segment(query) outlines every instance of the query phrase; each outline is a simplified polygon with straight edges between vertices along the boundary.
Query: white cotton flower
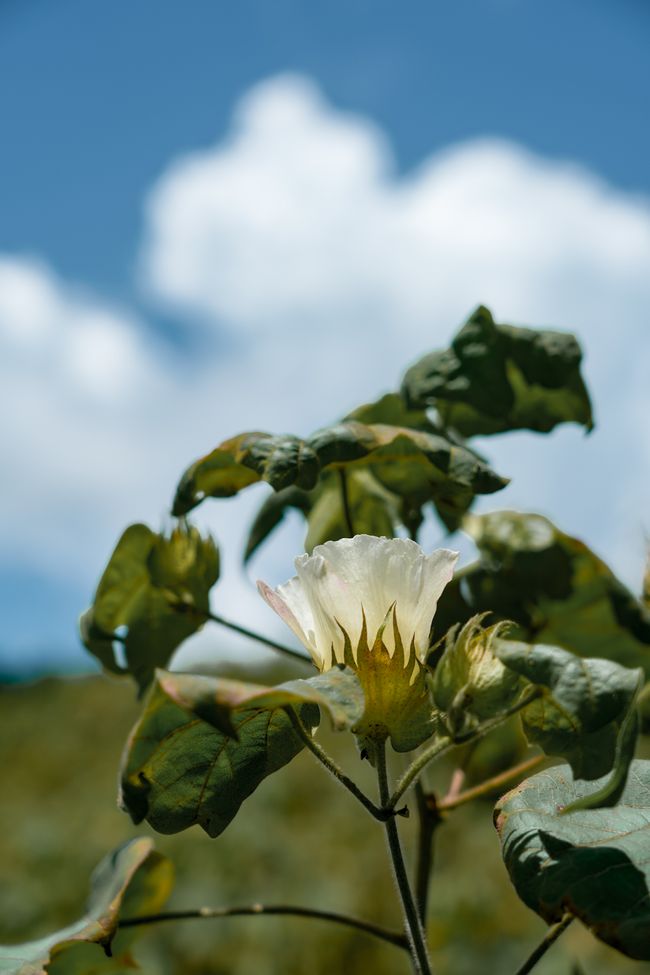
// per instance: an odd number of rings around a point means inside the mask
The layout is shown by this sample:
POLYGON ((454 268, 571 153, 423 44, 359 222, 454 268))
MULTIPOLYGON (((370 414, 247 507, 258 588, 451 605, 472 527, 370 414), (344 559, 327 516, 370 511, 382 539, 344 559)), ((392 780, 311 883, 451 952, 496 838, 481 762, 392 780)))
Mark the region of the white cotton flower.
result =
POLYGON ((295 562, 297 576, 274 590, 261 581, 257 584, 263 597, 309 651, 318 669, 325 672, 338 663, 350 666, 357 672, 366 696, 365 734, 370 726, 392 736, 395 747, 395 730, 405 716, 402 711, 422 706, 425 698, 424 680, 421 673, 429 648, 429 633, 439 597, 452 577, 458 553, 440 548, 427 556, 414 540, 358 535, 318 545, 311 554, 298 557, 295 562))
MULTIPOLYGON (((429 646, 429 632, 439 597, 452 576, 459 553, 440 548, 427 556, 416 542, 407 539, 357 535, 316 546, 312 555, 302 555, 295 560, 297 575, 274 591, 263 582, 257 583, 262 596, 288 625, 311 654, 316 666, 323 672, 337 663, 344 663, 345 639, 347 634, 355 662, 365 619, 367 643, 372 646, 379 631, 393 608, 404 655, 404 665, 408 664, 412 654, 424 663, 429 646)), ((388 624, 383 635, 383 641, 391 657, 395 649, 394 628, 388 624)))

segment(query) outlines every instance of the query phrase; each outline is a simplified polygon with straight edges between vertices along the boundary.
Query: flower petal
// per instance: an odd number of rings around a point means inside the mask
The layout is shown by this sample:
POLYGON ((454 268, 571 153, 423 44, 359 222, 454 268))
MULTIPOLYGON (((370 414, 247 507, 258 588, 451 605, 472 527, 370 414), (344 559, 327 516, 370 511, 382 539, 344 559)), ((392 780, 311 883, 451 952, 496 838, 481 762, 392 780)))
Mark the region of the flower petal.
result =
POLYGON ((258 590, 266 602, 291 629, 300 641, 310 653, 318 669, 323 669, 323 660, 318 650, 315 635, 314 620, 310 605, 298 580, 295 577, 274 590, 261 580, 257 582, 258 590))
MULTIPOLYGON (((268 603, 288 624, 296 635, 309 650, 320 669, 325 670, 344 659, 345 630, 355 655, 365 618, 370 647, 393 605, 404 653, 404 664, 408 663, 413 646, 418 660, 423 661, 427 653, 430 627, 440 595, 452 577, 458 554, 442 548, 427 556, 416 542, 408 539, 358 535, 317 546, 311 555, 302 555, 295 561, 297 576, 275 591, 260 583, 260 591, 268 603)), ((390 655, 396 650, 392 625, 383 630, 383 641, 390 655)))

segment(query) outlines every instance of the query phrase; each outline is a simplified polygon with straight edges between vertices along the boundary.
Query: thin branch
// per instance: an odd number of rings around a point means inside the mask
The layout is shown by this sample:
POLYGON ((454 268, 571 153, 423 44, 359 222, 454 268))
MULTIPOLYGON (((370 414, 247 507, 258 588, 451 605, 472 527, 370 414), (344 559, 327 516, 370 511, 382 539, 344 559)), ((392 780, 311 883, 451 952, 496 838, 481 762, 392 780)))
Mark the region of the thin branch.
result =
POLYGON ((384 822, 395 815, 400 814, 392 810, 388 811, 375 805, 356 784, 353 780, 349 778, 327 754, 323 748, 315 741, 298 716, 293 707, 287 705, 284 709, 292 723, 294 729, 307 748, 337 781, 345 787, 366 809, 376 819, 384 822))
POLYGON ((528 975, 539 961, 570 924, 573 920, 572 914, 567 914, 557 923, 549 928, 545 936, 523 965, 517 970, 516 975, 528 975))
MULTIPOLYGON (((463 765, 454 769, 448 790, 442 801, 445 802, 454 800, 460 793, 466 778, 465 762, 463 765)), ((468 746, 471 751, 472 745, 468 746)), ((441 806, 438 803, 438 808, 441 806)))
POLYGON ((261 643, 282 654, 304 663, 313 665, 313 662, 309 656, 243 626, 211 612, 202 610, 192 604, 173 599, 169 599, 170 606, 180 613, 187 613, 200 616, 205 620, 210 620, 251 639, 261 643))
POLYGON ((499 726, 534 701, 543 696, 544 692, 542 687, 532 686, 524 693, 520 699, 500 714, 475 728, 454 736, 454 744, 458 745, 482 737, 495 728, 499 726))
POLYGON ((121 920, 118 924, 120 928, 132 927, 164 922, 192 919, 217 919, 246 916, 279 916, 286 915, 327 921, 359 930, 367 934, 405 950, 409 948, 406 936, 402 933, 385 929, 371 922, 333 912, 288 905, 270 905, 254 904, 249 906, 237 907, 202 907, 197 909, 166 912, 121 920))
POLYGON ((454 747, 456 743, 451 737, 445 737, 435 742, 420 754, 407 769, 399 781, 387 804, 387 808, 394 808, 411 785, 419 776, 429 762, 454 747))
POLYGON ((436 829, 441 820, 434 805, 430 805, 421 781, 416 781, 415 786, 416 806, 418 818, 418 823, 415 880, 415 898, 420 919, 424 927, 426 921, 431 873, 433 868, 434 856, 434 838, 436 829))
MULTIPOLYGON (((394 876, 402 904, 406 929, 409 938, 411 959, 414 972, 418 975, 432 975, 426 938, 410 885, 401 846, 396 819, 392 817, 385 822, 387 840, 394 876)), ((385 742, 380 742, 376 748, 376 763, 381 807, 386 807, 390 796, 386 761, 385 742)))
POLYGON ((543 691, 537 687, 533 687, 513 705, 496 717, 476 727, 455 735, 439 739, 419 754, 400 779, 387 805, 389 809, 394 808, 404 794, 430 762, 454 747, 482 737, 500 725, 542 695, 543 691))
POLYGON ((536 768, 546 760, 546 755, 537 755, 464 791, 454 795, 448 795, 436 802, 436 807, 439 812, 449 811, 476 799, 486 796, 536 768))
POLYGON ((345 469, 342 467, 338 469, 341 491, 342 504, 347 531, 349 536, 353 537, 355 534, 350 504, 347 478, 345 469))

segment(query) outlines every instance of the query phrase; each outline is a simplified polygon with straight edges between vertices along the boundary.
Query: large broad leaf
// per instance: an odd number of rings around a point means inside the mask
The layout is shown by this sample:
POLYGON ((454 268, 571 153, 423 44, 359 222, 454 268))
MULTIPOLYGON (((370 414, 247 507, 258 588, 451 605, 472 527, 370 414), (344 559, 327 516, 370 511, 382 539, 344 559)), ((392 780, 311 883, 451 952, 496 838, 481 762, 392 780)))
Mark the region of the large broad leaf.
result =
POLYGON ((356 678, 349 672, 334 671, 308 680, 295 681, 273 688, 206 677, 160 672, 146 702, 143 715, 131 733, 124 756, 121 780, 121 802, 136 823, 145 819, 160 833, 174 833, 198 823, 212 837, 218 836, 233 819, 241 805, 265 777, 286 765, 304 746, 284 708, 293 707, 307 728, 318 724, 318 705, 327 709, 336 728, 350 727, 362 713, 362 698, 356 678))
POLYGON ((168 537, 155 533, 144 524, 135 524, 126 529, 119 541, 100 580, 91 608, 83 615, 80 625, 82 639, 88 650, 96 656, 107 669, 118 673, 131 672, 142 691, 150 682, 155 668, 166 664, 176 647, 202 625, 204 613, 209 610, 209 593, 219 574, 219 560, 217 548, 210 537, 203 538, 195 528, 179 525, 168 537), (115 656, 114 643, 117 639, 124 644, 126 668, 121 667, 115 656), (195 611, 179 612, 173 604, 195 611), (127 628, 126 637, 115 632, 123 627, 127 628))
POLYGON ((500 836, 503 856, 513 883, 523 901, 549 923, 556 922, 567 912, 581 919, 599 938, 632 958, 650 960, 650 858, 648 854, 650 831, 650 761, 634 761, 632 765, 625 790, 614 808, 583 811, 560 815, 563 809, 584 799, 602 783, 575 782, 567 766, 559 766, 529 778, 501 799, 496 810, 495 821, 500 836))
MULTIPOLYGON (((367 469, 378 482, 409 506, 420 507, 427 502, 434 502, 443 518, 457 520, 467 509, 476 495, 493 493, 503 488, 508 481, 494 472, 479 456, 459 443, 426 429, 421 430, 385 424, 367 424, 354 420, 347 420, 316 432, 308 440, 257 433, 244 434, 223 443, 210 454, 194 463, 184 474, 177 489, 173 511, 178 516, 185 514, 207 497, 221 497, 231 495, 256 481, 265 480, 278 491, 293 487, 307 491, 317 486, 323 474, 338 469, 350 474, 361 469, 367 469)), ((288 505, 297 499, 284 497, 288 505)), ((278 513, 276 509, 270 516, 273 521, 278 513)))
POLYGON ((531 642, 558 645, 582 656, 611 658, 628 667, 643 667, 650 677, 650 611, 616 578, 608 567, 582 542, 563 533, 541 515, 503 511, 480 516, 469 516, 464 523, 479 548, 481 560, 458 573, 441 597, 434 622, 434 640, 442 637, 450 626, 489 610, 493 619, 513 620, 517 625, 516 636, 531 642))
POLYGON ((115 971, 138 966, 129 958, 127 948, 133 936, 132 932, 116 935, 119 920, 155 913, 161 910, 171 891, 173 873, 170 862, 154 851, 152 841, 146 838, 131 840, 108 856, 98 865, 92 877, 90 895, 85 915, 70 926, 51 935, 26 944, 0 947, 0 972, 6 975, 52 975, 81 975, 86 972, 115 971))
POLYGON ((479 306, 453 340, 449 349, 426 355, 405 373, 402 389, 408 407, 413 410, 435 405, 442 422, 465 436, 493 434, 518 429, 548 432, 560 423, 570 421, 582 424, 589 430, 594 427, 589 396, 580 372, 581 350, 574 336, 567 333, 535 330, 496 324, 487 308, 479 306))
POLYGON ((624 785, 636 742, 636 717, 634 709, 636 698, 643 684, 643 671, 623 667, 610 660, 581 658, 560 648, 498 639, 494 640, 494 652, 503 664, 542 691, 541 696, 526 707, 521 713, 523 729, 530 743, 538 745, 549 755, 562 756, 569 762, 577 779, 595 780, 611 772, 611 777, 599 792, 590 796, 597 805, 611 805, 616 801, 624 785))
POLYGON ((293 485, 305 489, 311 489, 316 485, 320 466, 317 457, 307 443, 292 435, 272 435, 260 432, 248 432, 226 440, 209 454, 193 463, 185 472, 179 483, 174 502, 173 513, 178 516, 185 514, 207 497, 231 497, 249 485, 261 480, 268 482, 277 491, 293 485))
MULTIPOLYGON (((379 423, 363 423, 351 418, 316 432, 305 444, 318 460, 319 474, 316 486, 309 492, 299 485, 299 471, 296 466, 296 482, 287 487, 288 471, 284 468, 283 486, 263 503, 252 525, 246 545, 245 559, 249 558, 282 520, 288 508, 299 509, 307 519, 308 529, 305 547, 309 551, 317 544, 349 535, 350 529, 343 502, 343 490, 347 491, 349 511, 355 535, 361 533, 393 536, 401 525, 414 534, 424 517, 423 507, 431 502, 448 530, 456 529, 477 495, 493 493, 509 483, 493 471, 481 457, 461 442, 439 435, 423 413, 411 415, 393 393, 357 411, 361 415, 386 416, 420 424, 410 427, 379 423)), ((181 481, 176 497, 174 511, 180 515, 211 494, 212 457, 229 451, 234 465, 243 463, 231 444, 243 441, 250 444, 256 436, 269 440, 268 435, 247 434, 228 442, 189 469, 181 481)), ((255 480, 268 479, 264 470, 253 476, 247 467, 245 486, 255 480)))

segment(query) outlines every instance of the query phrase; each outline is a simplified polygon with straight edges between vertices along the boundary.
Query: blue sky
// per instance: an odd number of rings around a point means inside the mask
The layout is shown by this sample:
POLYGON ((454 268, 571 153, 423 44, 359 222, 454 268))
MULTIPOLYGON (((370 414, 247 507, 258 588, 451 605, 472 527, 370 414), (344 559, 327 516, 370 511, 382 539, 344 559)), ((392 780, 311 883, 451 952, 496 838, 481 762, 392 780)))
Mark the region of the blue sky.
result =
MULTIPOLYGON (((245 426, 290 426, 297 406, 307 428, 396 383, 403 365, 423 350, 446 343, 465 312, 480 301, 492 301, 497 317, 580 330, 590 354, 601 428, 586 445, 576 431, 560 431, 546 447, 544 475, 526 476, 542 447, 524 434, 487 447, 520 486, 502 502, 544 509, 592 542, 633 585, 642 565, 642 480, 650 470, 647 450, 628 421, 647 405, 641 368, 647 345, 650 118, 650 9, 644 0, 483 0, 430 3, 166 2, 6 0, 0 4, 0 283, 0 338, 5 335, 2 409, 9 428, 3 447, 9 500, 3 515, 0 602, 4 619, 0 658, 4 666, 80 664, 73 621, 89 597, 111 544, 125 522, 139 517, 159 525, 176 475, 194 455, 245 426), (332 368, 320 398, 308 371, 314 356, 332 368), (357 373, 337 366, 345 341, 357 356, 357 373), (243 393, 245 379, 259 375, 255 394, 243 393), (428 281, 442 253, 445 276, 428 281), (624 487, 604 483, 615 468, 624 487), (580 471, 567 467, 580 449, 580 471), (332 259, 341 239, 345 261, 332 259), (275 353, 276 380, 267 377, 275 353)), ((294 524, 283 549, 262 558, 256 570, 282 574, 301 533, 294 524)), ((247 582, 238 576, 234 554, 224 594, 249 614, 247 582)), ((215 512, 207 517, 219 538, 234 549, 237 538, 215 512)), ((243 521, 260 494, 231 510, 243 521)))

